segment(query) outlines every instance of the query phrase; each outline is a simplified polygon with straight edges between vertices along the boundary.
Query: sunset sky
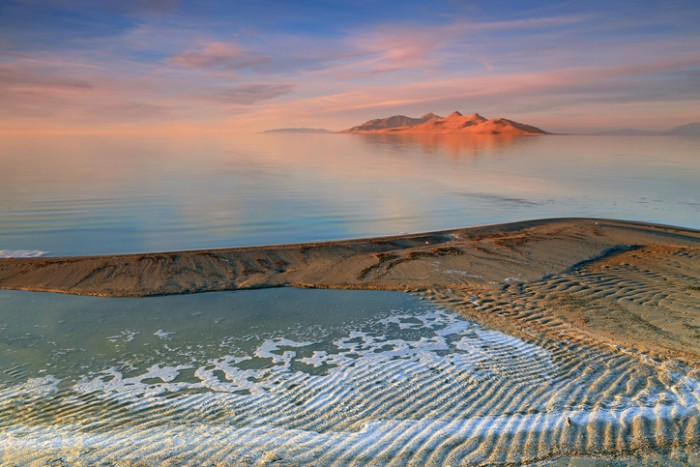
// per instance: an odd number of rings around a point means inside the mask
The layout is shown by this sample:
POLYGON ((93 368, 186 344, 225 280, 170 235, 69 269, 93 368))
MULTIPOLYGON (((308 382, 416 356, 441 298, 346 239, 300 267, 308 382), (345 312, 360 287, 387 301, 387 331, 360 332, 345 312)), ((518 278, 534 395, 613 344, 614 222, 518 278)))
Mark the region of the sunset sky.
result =
POLYGON ((246 1, 0 0, 0 132, 85 131, 133 131, 167 129, 254 131, 283 127, 317 127, 339 130, 372 118, 398 114, 418 116, 430 111, 444 115, 456 110, 493 117, 502 116, 558 132, 602 128, 667 128, 700 120, 700 3, 696 0, 660 1, 398 1, 246 1))

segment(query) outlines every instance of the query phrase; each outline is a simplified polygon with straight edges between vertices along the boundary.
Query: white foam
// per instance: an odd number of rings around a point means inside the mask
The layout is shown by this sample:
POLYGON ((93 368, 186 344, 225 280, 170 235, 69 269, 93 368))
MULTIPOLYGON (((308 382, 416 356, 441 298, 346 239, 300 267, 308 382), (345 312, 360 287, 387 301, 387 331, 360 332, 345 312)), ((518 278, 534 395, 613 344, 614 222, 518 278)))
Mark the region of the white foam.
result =
POLYGON ((23 249, 21 250, 0 250, 0 258, 27 258, 40 257, 49 253, 47 251, 37 250, 31 250, 23 249))
POLYGON ((140 332, 135 330, 125 330, 120 332, 118 335, 112 336, 107 337, 107 340, 111 342, 116 344, 121 342, 125 342, 127 343, 133 341, 136 336, 140 334, 140 332))
POLYGON ((35 378, 30 378, 18 388, 22 392, 30 394, 34 396, 42 396, 44 397, 52 394, 58 391, 58 385, 61 381, 52 375, 35 378))
POLYGON ((288 365, 291 360, 296 356, 296 352, 289 350, 285 350, 280 354, 275 352, 279 351, 283 347, 290 347, 297 348, 311 345, 315 342, 299 342, 284 338, 275 338, 264 341, 262 345, 260 345, 254 355, 260 358, 267 358, 272 359, 273 363, 288 365))
POLYGON ((174 333, 175 332, 168 332, 160 329, 155 332, 154 333, 153 335, 163 340, 169 340, 174 333))

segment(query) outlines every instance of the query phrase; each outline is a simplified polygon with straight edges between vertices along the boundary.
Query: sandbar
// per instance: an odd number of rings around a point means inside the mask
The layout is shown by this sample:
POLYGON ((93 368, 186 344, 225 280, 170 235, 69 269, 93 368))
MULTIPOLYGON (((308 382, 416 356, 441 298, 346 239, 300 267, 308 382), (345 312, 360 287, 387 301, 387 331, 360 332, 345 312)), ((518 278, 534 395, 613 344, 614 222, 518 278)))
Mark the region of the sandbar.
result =
POLYGON ((596 342, 604 346, 645 352, 653 356, 679 358, 694 365, 700 363, 700 230, 637 222, 600 219, 566 218, 527 221, 388 237, 316 243, 156 253, 75 257, 15 258, 0 259, 0 288, 115 297, 133 297, 275 287, 397 290, 419 294, 472 319, 525 338, 537 334, 562 340, 596 342))

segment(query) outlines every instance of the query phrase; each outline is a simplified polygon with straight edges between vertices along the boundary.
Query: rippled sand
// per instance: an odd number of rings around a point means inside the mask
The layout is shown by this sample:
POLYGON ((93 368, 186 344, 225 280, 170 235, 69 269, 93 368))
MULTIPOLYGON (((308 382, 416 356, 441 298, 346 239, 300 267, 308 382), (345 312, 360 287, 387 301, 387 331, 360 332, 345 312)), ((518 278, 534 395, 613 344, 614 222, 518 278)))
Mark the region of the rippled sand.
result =
POLYGON ((287 327, 238 341, 227 339, 225 329, 212 347, 198 348, 196 333, 188 340, 174 340, 183 330, 161 329, 137 352, 132 351, 141 338, 137 327, 105 330, 93 345, 114 349, 113 363, 87 364, 80 370, 58 376, 61 362, 47 366, 43 376, 21 364, 6 370, 0 393, 0 459, 3 464, 144 465, 460 465, 574 461, 636 463, 652 457, 680 465, 698 461, 700 434, 700 371, 681 363, 534 333, 524 340, 493 330, 429 303, 414 302, 370 317, 316 330, 316 335, 287 327))
POLYGON ((453 310, 510 332, 522 334, 541 333, 555 338, 586 342, 596 341, 614 348, 622 347, 643 351, 652 355, 679 358, 693 365, 700 361, 700 249, 680 246, 655 246, 636 249, 580 265, 564 273, 525 283, 506 284, 496 289, 487 287, 471 287, 425 290, 424 295, 438 301, 453 310))

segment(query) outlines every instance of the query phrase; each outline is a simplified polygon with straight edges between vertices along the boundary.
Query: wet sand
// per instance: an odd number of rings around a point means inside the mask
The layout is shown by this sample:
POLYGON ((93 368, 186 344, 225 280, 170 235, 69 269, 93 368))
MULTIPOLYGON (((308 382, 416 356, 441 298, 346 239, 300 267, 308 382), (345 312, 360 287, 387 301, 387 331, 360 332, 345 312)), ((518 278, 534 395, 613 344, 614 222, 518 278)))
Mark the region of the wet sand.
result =
POLYGON ((299 466, 636 465, 699 465, 700 371, 671 360, 659 360, 544 338, 522 340, 491 329, 406 294, 371 291, 271 289, 262 291, 210 294, 204 297, 171 296, 129 300, 4 292, 4 317, 23 309, 21 322, 11 322, 0 343, 8 342, 9 371, 0 371, 0 465, 209 465, 232 466, 290 465, 299 466), (267 330, 253 325, 256 321, 267 324, 267 330))
POLYGON ((520 336, 545 335, 561 340, 584 341, 679 358, 695 364, 700 358, 700 231, 652 224, 596 219, 551 219, 382 238, 321 243, 163 253, 87 257, 0 259, 0 288, 118 297, 133 297, 286 286, 316 288, 401 290, 420 293, 470 318, 520 336))

